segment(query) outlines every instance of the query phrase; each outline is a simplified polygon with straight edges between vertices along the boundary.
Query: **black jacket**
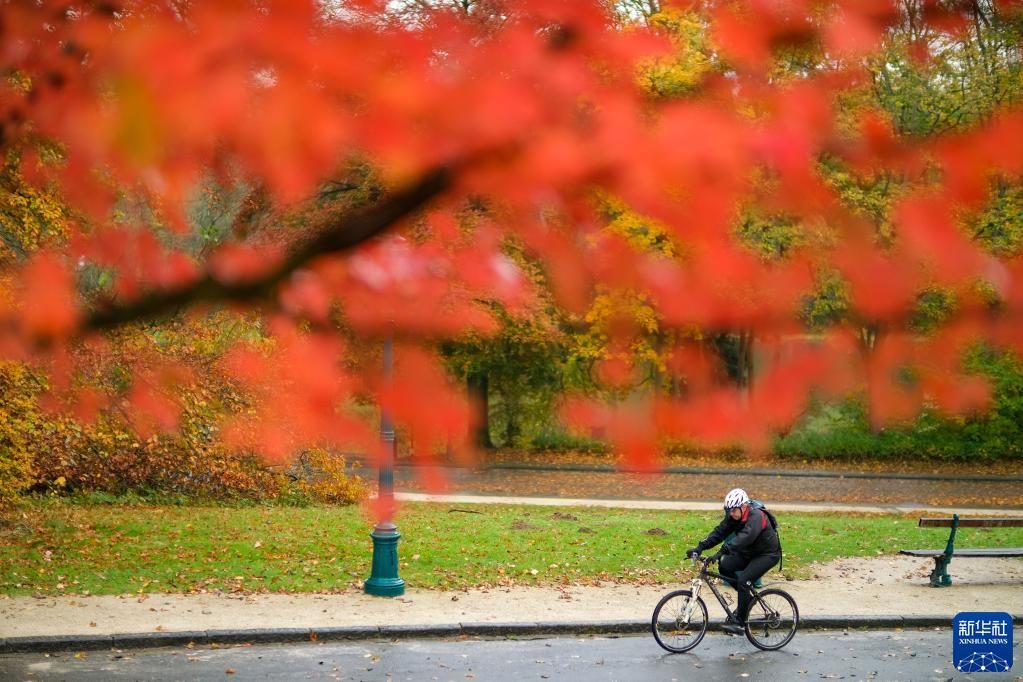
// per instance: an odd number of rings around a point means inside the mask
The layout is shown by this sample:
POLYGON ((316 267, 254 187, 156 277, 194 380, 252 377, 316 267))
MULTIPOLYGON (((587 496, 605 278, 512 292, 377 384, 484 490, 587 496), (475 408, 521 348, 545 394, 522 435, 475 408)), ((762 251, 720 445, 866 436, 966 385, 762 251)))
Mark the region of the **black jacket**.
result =
POLYGON ((758 508, 750 506, 746 516, 739 520, 733 520, 726 511, 724 518, 706 538, 697 545, 697 549, 701 552, 718 544, 734 533, 735 535, 727 544, 731 552, 747 559, 759 556, 781 553, 779 538, 766 515, 758 508))

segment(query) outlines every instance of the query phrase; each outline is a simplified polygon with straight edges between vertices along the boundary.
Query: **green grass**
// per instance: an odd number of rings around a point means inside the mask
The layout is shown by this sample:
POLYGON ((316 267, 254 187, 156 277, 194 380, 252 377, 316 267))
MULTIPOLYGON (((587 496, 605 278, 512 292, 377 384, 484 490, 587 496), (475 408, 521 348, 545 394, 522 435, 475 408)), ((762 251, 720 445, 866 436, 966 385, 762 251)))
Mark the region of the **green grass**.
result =
MULTIPOLYGON (((0 595, 108 594, 215 591, 328 592, 359 584, 370 575, 371 525, 359 508, 219 507, 78 505, 48 502, 24 507, 0 526, 0 595)), ((674 583, 688 578, 690 566, 680 558, 720 519, 717 513, 490 505, 486 506, 407 504, 399 517, 401 575, 411 587, 450 588, 484 585, 553 585, 607 581, 634 583, 674 583)), ((810 564, 839 557, 890 554, 907 547, 944 547, 946 531, 916 528, 916 517, 877 515, 781 514, 780 521, 785 552, 784 575, 807 578, 810 564)), ((1023 528, 1006 529, 964 529, 959 536, 962 547, 1023 546, 1023 528)))

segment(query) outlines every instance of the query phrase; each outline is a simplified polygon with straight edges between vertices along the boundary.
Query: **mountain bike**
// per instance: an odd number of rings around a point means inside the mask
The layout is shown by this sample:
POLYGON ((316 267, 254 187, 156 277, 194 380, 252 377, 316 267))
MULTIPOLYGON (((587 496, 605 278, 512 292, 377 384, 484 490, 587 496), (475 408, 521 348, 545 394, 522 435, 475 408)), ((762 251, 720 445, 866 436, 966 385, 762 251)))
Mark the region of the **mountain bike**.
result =
MULTIPOLYGON (((719 553, 705 559, 697 557, 693 561, 701 566, 689 588, 674 591, 664 596, 654 608, 651 625, 654 638, 661 647, 673 653, 682 653, 691 650, 701 642, 709 626, 707 606, 700 594, 704 586, 709 588, 730 619, 736 617, 718 586, 721 580, 727 582, 725 577, 708 569, 709 565, 721 558, 719 553)), ((799 622, 798 608, 793 598, 783 590, 769 587, 758 591, 751 588, 751 601, 744 634, 753 645, 762 650, 778 650, 790 642, 795 635, 799 622)))

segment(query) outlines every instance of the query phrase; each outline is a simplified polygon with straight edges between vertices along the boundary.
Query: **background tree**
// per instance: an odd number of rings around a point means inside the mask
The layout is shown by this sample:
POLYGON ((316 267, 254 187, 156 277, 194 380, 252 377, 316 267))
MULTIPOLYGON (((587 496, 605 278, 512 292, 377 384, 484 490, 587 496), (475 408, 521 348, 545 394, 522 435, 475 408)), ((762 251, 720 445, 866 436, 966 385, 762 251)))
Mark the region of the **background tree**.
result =
MULTIPOLYGON (((841 99, 845 120, 856 126, 857 116, 881 115, 868 124, 883 134, 919 139, 961 130, 990 119, 999 108, 1019 102, 1019 26, 1011 13, 999 12, 991 2, 949 4, 946 19, 960 26, 954 38, 930 25, 924 16, 931 10, 925 3, 905 2, 898 5, 900 19, 887 31, 882 51, 870 60, 871 79, 841 99), (893 132, 882 133, 889 124, 893 132)), ((883 422, 868 423, 861 403, 847 403, 818 410, 806 419, 806 428, 781 442, 781 452, 801 451, 815 453, 830 448, 832 455, 873 453, 906 456, 924 452, 949 457, 991 456, 1001 448, 980 437, 988 418, 944 421, 937 413, 925 415, 897 437, 876 433, 883 422)), ((822 160, 822 170, 845 204, 873 225, 878 243, 890 249, 898 238, 894 210, 905 195, 927 184, 897 168, 884 168, 865 176, 830 156, 822 160)), ((1003 176, 993 178, 974 208, 962 207, 960 229, 989 253, 1004 256, 1018 253, 1017 226, 1019 216, 1003 209, 1012 202, 1013 183, 1003 176)), ((870 354, 892 329, 850 307, 848 285, 834 271, 822 273, 819 292, 807 306, 807 320, 818 330, 839 320, 860 321, 858 336, 863 353, 870 354)), ((935 283, 922 282, 916 293, 912 312, 905 322, 911 334, 932 334, 953 317, 960 295, 935 283)), ((986 352, 968 354, 971 370, 996 379, 992 420, 999 421, 999 414, 1016 403, 1014 381, 1007 381, 1012 363, 1005 364, 986 352)))

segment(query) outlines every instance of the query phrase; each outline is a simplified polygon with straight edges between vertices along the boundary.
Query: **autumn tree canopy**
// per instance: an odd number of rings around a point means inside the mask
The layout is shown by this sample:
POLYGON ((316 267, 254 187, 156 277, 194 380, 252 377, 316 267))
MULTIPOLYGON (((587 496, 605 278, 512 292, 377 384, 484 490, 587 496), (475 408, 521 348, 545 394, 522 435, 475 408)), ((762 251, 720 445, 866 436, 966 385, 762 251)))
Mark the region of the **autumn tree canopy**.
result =
POLYGON ((564 406, 574 423, 600 428, 635 466, 653 465, 660 437, 761 446, 802 413, 812 395, 866 394, 876 423, 911 415, 925 402, 953 414, 983 408, 989 392, 981 380, 962 373, 962 353, 979 342, 1007 350, 1023 349, 1023 272, 1013 250, 980 238, 993 205, 1017 195, 1023 163, 1023 113, 1013 95, 1020 64, 1020 4, 1007 0, 707 0, 671 3, 550 0, 408 3, 367 0, 124 0, 112 2, 11 2, 0 5, 0 147, 24 196, 50 212, 13 221, 34 248, 8 248, 0 313, 0 356, 48 371, 47 406, 88 418, 109 405, 124 408, 143 428, 174 429, 180 409, 174 391, 194 378, 167 355, 147 359, 119 395, 100 395, 81 381, 80 348, 102 357, 108 331, 126 323, 226 309, 258 317, 262 340, 237 345, 220 366, 256 397, 223 428, 234 444, 280 460, 308 445, 373 444, 372 425, 350 409, 353 395, 373 395, 420 444, 461 447, 472 411, 434 357, 437 340, 492 335, 503 315, 532 315, 537 309, 535 263, 559 305, 585 327, 594 302, 624 295, 632 304, 599 308, 600 332, 612 352, 601 355, 596 375, 612 387, 637 373, 634 345, 658 332, 654 357, 683 382, 685 390, 621 395, 610 405, 583 397, 564 406), (275 206, 259 230, 221 225, 222 240, 199 249, 189 208, 210 183, 275 206), (692 341, 722 331, 749 335, 775 359, 746 389, 722 383, 692 341), (948 95, 940 111, 891 106, 861 94, 901 78, 948 95), (397 342, 400 371, 386 384, 374 364, 348 362, 353 343, 388 337, 397 342), (807 334, 807 300, 819 300, 829 281, 843 291, 842 310, 807 334), (926 334, 911 326, 922 294, 938 288, 948 296, 947 311, 926 334), (341 209, 323 197, 371 182, 374 190, 341 209), (985 101, 960 88, 966 66, 985 101), (624 212, 643 228, 607 229, 624 212), (870 201, 887 191, 883 209, 870 201))

